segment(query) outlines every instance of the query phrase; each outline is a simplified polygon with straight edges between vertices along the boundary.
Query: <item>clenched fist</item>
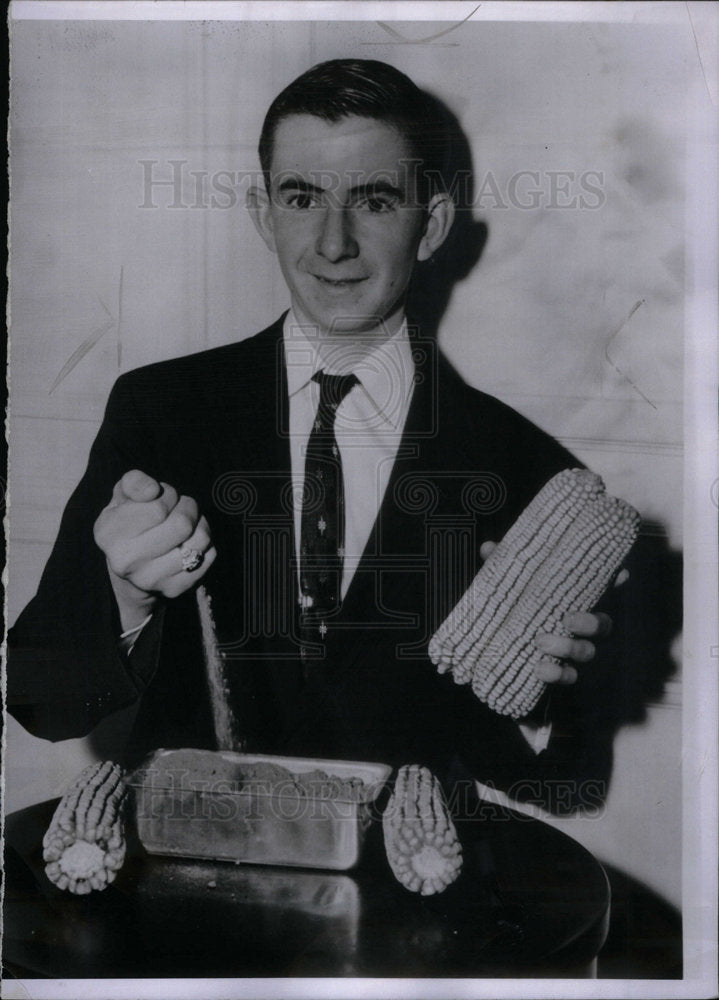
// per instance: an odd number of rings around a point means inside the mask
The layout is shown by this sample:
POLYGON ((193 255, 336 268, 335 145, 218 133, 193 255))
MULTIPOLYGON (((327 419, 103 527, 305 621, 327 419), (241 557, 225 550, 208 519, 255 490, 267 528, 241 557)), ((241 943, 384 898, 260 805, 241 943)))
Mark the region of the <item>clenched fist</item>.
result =
POLYGON ((157 481, 139 470, 132 470, 124 475, 114 488, 111 502, 100 514, 94 526, 94 539, 106 557, 109 575, 117 602, 123 630, 131 629, 140 624, 154 608, 159 597, 174 598, 193 587, 214 562, 216 551, 211 541, 209 525, 192 498, 178 495, 172 486, 157 481), (192 552, 201 553, 202 559, 196 569, 183 568, 183 555, 192 552))

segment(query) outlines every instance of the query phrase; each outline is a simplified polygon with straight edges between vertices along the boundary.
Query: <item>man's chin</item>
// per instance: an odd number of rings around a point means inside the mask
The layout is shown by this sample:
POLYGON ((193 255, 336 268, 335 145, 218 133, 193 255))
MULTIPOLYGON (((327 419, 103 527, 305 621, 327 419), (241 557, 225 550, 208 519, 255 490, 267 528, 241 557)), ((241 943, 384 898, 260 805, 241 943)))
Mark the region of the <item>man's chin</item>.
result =
POLYGON ((315 328, 317 334, 324 336, 363 337, 371 336, 388 337, 401 321, 401 316, 383 317, 381 313, 372 313, 350 305, 345 308, 333 310, 295 308, 295 314, 303 325, 315 328))
POLYGON ((318 335, 329 337, 333 336, 352 337, 364 337, 368 335, 387 335, 387 328, 386 321, 379 316, 363 316, 353 315, 348 311, 343 313, 320 315, 304 315, 303 324, 313 328, 318 335))

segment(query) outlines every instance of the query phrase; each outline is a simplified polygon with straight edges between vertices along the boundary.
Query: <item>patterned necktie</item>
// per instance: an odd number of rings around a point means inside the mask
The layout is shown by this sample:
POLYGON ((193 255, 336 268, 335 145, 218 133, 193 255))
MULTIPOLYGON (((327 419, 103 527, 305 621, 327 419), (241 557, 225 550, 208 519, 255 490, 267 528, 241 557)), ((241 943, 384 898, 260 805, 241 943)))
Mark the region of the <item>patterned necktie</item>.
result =
MULTIPOLYGON (((344 551, 344 503, 341 458, 334 431, 336 413, 340 404, 358 380, 354 374, 339 376, 318 372, 312 378, 320 385, 320 399, 313 427, 307 444, 301 525, 300 554, 300 632, 303 642, 314 644, 316 652, 321 656, 323 650, 315 645, 323 642, 328 630, 327 618, 339 609, 344 551)), ((309 652, 303 646, 303 658, 309 652)))

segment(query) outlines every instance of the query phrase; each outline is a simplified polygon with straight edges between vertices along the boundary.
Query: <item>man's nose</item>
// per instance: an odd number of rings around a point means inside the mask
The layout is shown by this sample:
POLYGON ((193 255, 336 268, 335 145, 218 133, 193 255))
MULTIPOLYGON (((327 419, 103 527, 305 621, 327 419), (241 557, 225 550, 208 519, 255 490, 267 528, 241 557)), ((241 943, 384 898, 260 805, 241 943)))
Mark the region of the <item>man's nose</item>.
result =
POLYGON ((345 258, 353 258, 359 255, 359 247, 353 232, 353 224, 350 211, 344 206, 329 204, 323 209, 316 249, 319 255, 332 262, 336 262, 345 258))

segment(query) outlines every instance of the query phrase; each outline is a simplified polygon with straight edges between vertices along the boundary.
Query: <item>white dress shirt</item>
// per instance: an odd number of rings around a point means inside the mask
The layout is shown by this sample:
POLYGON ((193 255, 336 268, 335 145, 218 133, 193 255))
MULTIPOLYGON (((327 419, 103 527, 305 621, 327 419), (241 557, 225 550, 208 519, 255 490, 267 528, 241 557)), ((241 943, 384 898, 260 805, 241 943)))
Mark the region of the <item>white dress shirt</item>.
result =
POLYGON ((319 342, 306 334, 291 311, 284 320, 284 340, 289 402, 289 425, 296 550, 298 565, 301 527, 302 495, 306 449, 319 403, 319 386, 311 377, 321 369, 331 374, 353 373, 359 380, 336 410, 335 433, 342 463, 345 509, 345 548, 341 592, 343 599, 359 563, 377 517, 402 437, 414 385, 414 367, 406 320, 393 336, 379 340, 371 350, 356 351, 339 335, 335 340, 319 342))

